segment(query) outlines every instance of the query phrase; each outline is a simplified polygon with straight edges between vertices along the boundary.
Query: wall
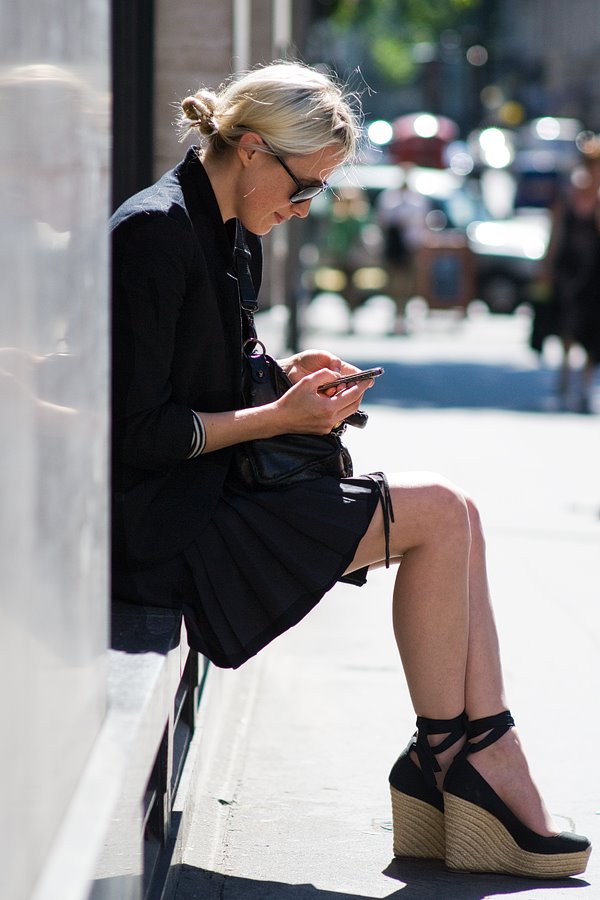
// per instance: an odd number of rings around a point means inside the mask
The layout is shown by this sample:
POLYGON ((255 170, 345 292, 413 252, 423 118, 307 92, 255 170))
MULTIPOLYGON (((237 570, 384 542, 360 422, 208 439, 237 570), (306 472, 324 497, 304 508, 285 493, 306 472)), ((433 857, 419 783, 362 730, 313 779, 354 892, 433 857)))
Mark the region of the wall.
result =
POLYGON ((173 124, 179 111, 179 102, 188 93, 194 93, 201 85, 214 89, 232 73, 259 63, 270 63, 274 57, 285 56, 292 41, 291 29, 294 33, 303 31, 309 16, 309 9, 293 10, 291 0, 234 0, 228 3, 215 4, 209 0, 182 0, 175 6, 167 0, 154 0, 155 30, 154 120, 155 178, 159 176, 183 157, 184 149, 179 143, 173 124))
MULTIPOLYGON (((108 589, 109 371, 109 258, 106 226, 110 205, 111 93, 110 60, 111 0, 84 0, 68 6, 58 0, 27 0, 0 8, 0 330, 0 476, 3 482, 0 521, 0 864, 2 897, 18 900, 83 900, 88 896, 119 786, 107 704, 108 589)), ((184 154, 171 125, 177 111, 172 104, 201 83, 216 84, 234 69, 271 56, 273 8, 282 0, 239 0, 223 4, 155 1, 155 170, 158 175, 184 154)))
POLYGON ((597 62, 600 49, 600 6, 596 0, 579 0, 575 4, 560 0, 507 0, 498 6, 497 17, 500 36, 496 52, 502 57, 517 61, 519 66, 541 65, 543 73, 538 85, 526 84, 526 96, 540 107, 535 114, 551 114, 580 117, 587 127, 596 130, 600 129, 600 92, 597 75, 597 62))
POLYGON ((202 84, 214 88, 231 73, 233 49, 232 32, 232 3, 192 2, 184 1, 174 5, 168 0, 155 0, 155 76, 154 80, 155 162, 155 178, 159 176, 181 159, 189 142, 184 147, 180 144, 173 124, 179 112, 178 103, 189 93, 194 93, 202 84))
POLYGON ((84 0, 72 5, 53 0, 30 0, 21 4, 4 4, 0 16, 0 242, 0 469, 2 480, 2 509, 0 517, 0 709, 0 867, 3 898, 28 898, 47 858, 105 715, 105 654, 107 643, 108 269, 106 230, 109 164, 109 7, 106 0, 84 0))
MULTIPOLYGON (((181 0, 175 8, 168 0, 155 0, 154 152, 155 178, 178 162, 191 142, 179 143, 174 125, 182 98, 202 86, 214 89, 233 72, 246 69, 257 63, 267 63, 277 56, 284 56, 290 44, 292 21, 292 0, 233 0, 229 3, 216 4, 207 0, 181 0)), ((287 301, 284 271, 287 255, 287 233, 283 228, 264 241, 265 262, 260 301, 262 307, 287 301)), ((303 15, 295 17, 304 23, 309 12, 305 9, 303 15)))

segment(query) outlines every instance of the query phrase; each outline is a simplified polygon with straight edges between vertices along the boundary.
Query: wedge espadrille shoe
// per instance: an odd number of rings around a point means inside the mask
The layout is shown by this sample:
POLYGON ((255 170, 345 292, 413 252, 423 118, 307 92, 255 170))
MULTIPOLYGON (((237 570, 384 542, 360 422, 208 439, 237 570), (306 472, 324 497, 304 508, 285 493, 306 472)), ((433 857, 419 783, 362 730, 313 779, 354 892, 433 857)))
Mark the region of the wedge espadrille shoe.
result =
POLYGON ((417 731, 394 765, 389 776, 393 819, 393 854, 398 857, 434 858, 441 859, 445 858, 444 811, 442 792, 436 787, 435 772, 441 771, 436 756, 456 743, 465 734, 465 717, 462 715, 450 720, 436 720, 417 717, 417 731), (427 734, 435 735, 442 734, 448 735, 438 745, 432 748, 427 741, 427 734), (410 757, 412 750, 417 755, 419 766, 410 757))
POLYGON ((567 832, 548 837, 540 835, 528 828, 516 817, 485 780, 468 761, 468 755, 490 745, 500 738, 515 723, 507 710, 497 715, 467 723, 467 739, 478 737, 488 731, 488 735, 475 745, 468 742, 451 765, 444 782, 444 805, 446 840, 446 866, 452 870, 485 873, 499 873, 543 879, 557 879, 584 873, 592 847, 587 838, 567 832))

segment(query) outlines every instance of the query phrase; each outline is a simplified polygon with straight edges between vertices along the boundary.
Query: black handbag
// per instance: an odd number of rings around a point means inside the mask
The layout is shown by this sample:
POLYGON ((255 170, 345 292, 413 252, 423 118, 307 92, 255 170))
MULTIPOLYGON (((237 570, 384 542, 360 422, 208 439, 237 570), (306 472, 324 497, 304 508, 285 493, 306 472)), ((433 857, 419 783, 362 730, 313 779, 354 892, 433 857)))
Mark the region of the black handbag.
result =
MULTIPOLYGON (((284 488, 302 481, 328 476, 339 478, 351 476, 353 471, 351 456, 340 438, 346 427, 345 421, 328 434, 284 434, 237 444, 234 449, 233 464, 238 481, 249 489, 284 488)), ((267 354, 264 346, 257 338, 254 326, 254 314, 257 304, 249 266, 250 253, 244 240, 242 228, 238 221, 236 229, 235 264, 238 281, 245 336, 242 363, 242 395, 244 408, 259 406, 278 400, 293 384, 274 358, 267 354)), ((359 427, 365 427, 367 416, 360 412, 352 418, 359 427)))
MULTIPOLYGON (((341 440, 341 435, 347 426, 343 423, 327 435, 295 433, 254 440, 236 445, 234 452, 234 462, 238 479, 248 488, 283 488, 301 481, 327 476, 338 478, 349 477, 353 471, 352 462, 349 452, 341 440)), ((244 407, 264 405, 282 396, 292 383, 276 361, 266 353, 263 345, 258 341, 253 351, 244 353, 243 390, 244 407)))

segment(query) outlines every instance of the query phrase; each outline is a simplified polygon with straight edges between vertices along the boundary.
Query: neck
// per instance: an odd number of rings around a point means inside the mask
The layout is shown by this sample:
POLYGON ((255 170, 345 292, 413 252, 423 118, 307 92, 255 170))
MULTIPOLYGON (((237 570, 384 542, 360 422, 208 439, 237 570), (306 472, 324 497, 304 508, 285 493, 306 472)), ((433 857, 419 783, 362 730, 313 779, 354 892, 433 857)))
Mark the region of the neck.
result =
POLYGON ((235 205, 233 200, 234 194, 235 176, 230 163, 229 156, 217 158, 207 152, 202 158, 202 162, 216 197, 223 221, 224 222, 236 217, 235 205))

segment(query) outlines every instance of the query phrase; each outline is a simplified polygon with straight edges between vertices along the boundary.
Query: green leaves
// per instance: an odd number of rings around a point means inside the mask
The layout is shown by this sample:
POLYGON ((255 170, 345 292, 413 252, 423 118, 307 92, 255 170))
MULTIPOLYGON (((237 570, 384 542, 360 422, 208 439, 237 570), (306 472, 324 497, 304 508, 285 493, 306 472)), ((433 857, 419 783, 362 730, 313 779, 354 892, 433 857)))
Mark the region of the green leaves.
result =
POLYGON ((408 82, 413 76, 417 65, 413 53, 414 44, 423 43, 437 43, 446 29, 458 29, 481 4, 481 0, 339 0, 331 17, 332 22, 338 31, 349 33, 364 46, 381 76, 388 82, 399 84, 408 82))

